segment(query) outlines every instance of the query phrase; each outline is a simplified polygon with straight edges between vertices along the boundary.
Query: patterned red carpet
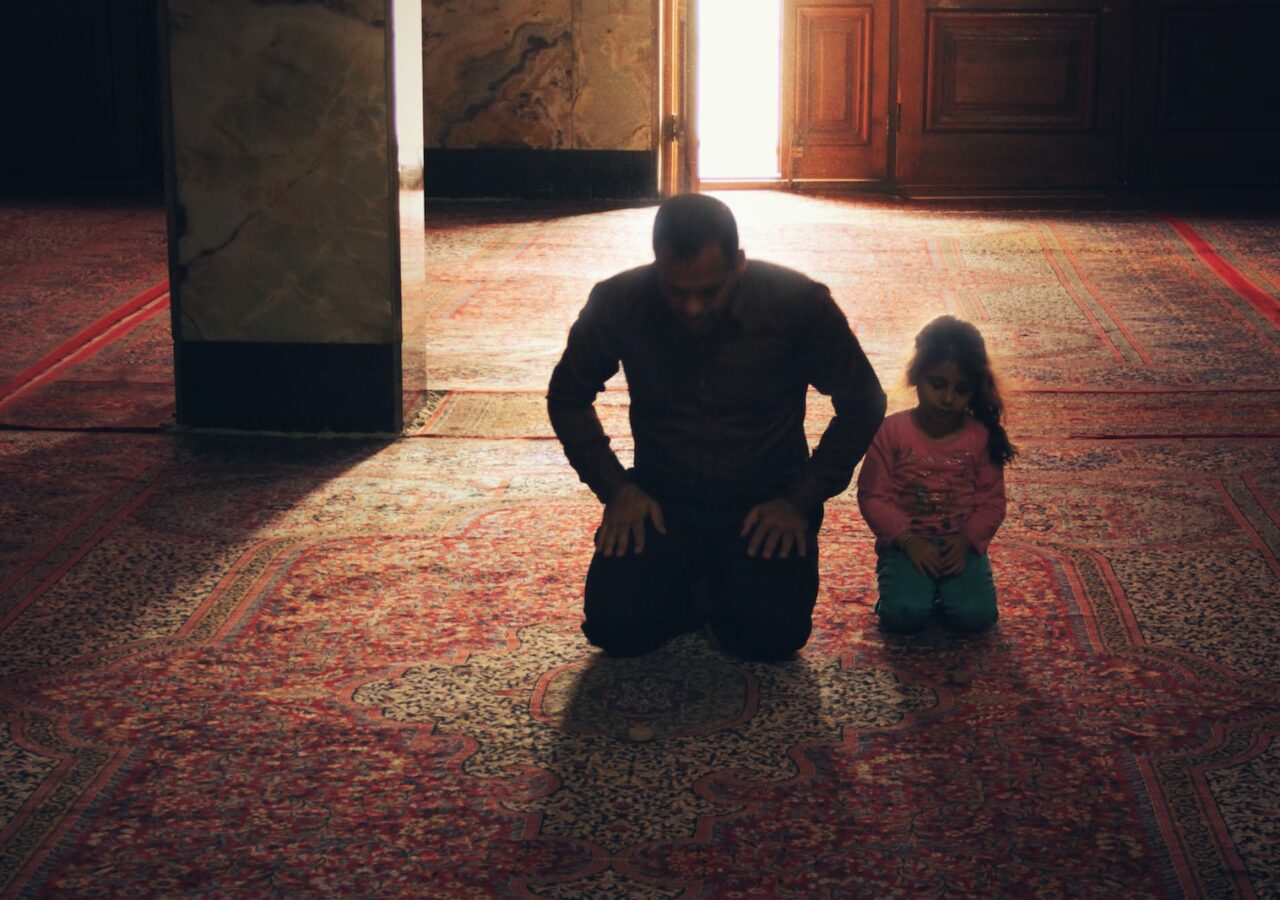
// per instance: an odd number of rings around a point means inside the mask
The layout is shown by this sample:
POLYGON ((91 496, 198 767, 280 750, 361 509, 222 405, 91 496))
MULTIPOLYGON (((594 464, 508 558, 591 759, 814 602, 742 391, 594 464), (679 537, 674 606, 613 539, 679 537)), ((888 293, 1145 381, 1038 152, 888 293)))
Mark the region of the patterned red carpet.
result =
MULTIPOLYGON (((919 896, 1266 897, 1280 893, 1280 218, 1126 213, 948 211, 770 194, 724 194, 740 216, 747 253, 804 268, 831 284, 886 382, 895 383, 915 328, 943 311, 974 318, 988 335, 1012 388, 1012 433, 1025 452, 1009 475, 1010 516, 991 551, 1003 604, 998 629, 979 639, 886 639, 872 625, 872 542, 848 494, 832 502, 823 534, 823 581, 814 640, 793 663, 742 664, 692 635, 643 660, 602 660, 578 634, 580 590, 598 507, 564 462, 543 418, 540 390, 593 280, 646 259, 652 210, 451 204, 427 208, 426 280, 410 286, 406 333, 425 336, 427 384, 401 441, 289 440, 184 434, 172 427, 162 216, 155 211, 5 209, 0 238, 0 424, 0 896, 855 897, 919 896), (651 741, 625 739, 637 723, 653 730, 651 741), (958 665, 974 673, 969 685, 947 680, 958 665)), ((626 452, 626 390, 620 378, 605 398, 605 422, 626 452)))
POLYGON ((169 332, 165 227, 163 212, 147 206, 80 208, 65 205, 7 204, 0 211, 0 389, 0 424, 55 428, 156 427, 172 420, 172 348, 169 332))

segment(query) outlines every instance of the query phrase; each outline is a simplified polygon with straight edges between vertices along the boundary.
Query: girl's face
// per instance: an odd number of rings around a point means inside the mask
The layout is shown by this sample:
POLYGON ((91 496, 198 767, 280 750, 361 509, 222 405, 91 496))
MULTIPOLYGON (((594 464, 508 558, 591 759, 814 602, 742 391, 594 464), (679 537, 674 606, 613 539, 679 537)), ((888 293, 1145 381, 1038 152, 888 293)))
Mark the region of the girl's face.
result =
POLYGON ((972 379, 961 370, 953 360, 945 360, 923 371, 917 382, 918 413, 920 424, 933 434, 942 434, 956 430, 961 426, 974 394, 975 386, 972 379))

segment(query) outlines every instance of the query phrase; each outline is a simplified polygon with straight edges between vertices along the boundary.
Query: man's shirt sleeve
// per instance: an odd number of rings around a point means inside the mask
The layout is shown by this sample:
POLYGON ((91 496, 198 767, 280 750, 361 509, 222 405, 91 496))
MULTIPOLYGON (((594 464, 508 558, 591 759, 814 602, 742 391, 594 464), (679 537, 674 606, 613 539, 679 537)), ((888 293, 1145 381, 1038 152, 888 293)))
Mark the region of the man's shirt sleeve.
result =
POLYGON ((805 357, 808 382, 818 390, 832 398, 834 415, 813 451, 800 479, 788 489, 786 496, 802 513, 811 514, 827 499, 838 494, 848 487, 855 467, 867 451, 885 414, 886 396, 870 363, 850 328, 846 318, 824 287, 816 285, 821 293, 816 310, 808 322, 805 357))
POLYGON ((554 430, 563 447, 568 460, 582 480, 604 504, 630 479, 611 447, 594 406, 595 397, 605 388, 605 382, 619 371, 616 312, 610 308, 609 298, 611 293, 604 284, 597 284, 570 331, 566 347, 552 374, 547 396, 548 412, 554 430))

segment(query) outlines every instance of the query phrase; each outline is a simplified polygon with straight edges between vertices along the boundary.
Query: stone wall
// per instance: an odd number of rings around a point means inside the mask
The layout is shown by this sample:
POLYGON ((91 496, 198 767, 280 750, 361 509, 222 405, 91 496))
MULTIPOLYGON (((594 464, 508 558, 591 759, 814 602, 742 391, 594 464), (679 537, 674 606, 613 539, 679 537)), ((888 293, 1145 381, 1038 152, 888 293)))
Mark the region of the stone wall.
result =
POLYGON ((424 67, 427 147, 436 149, 521 148, 544 150, 650 150, 653 145, 653 115, 657 74, 654 0, 424 0, 424 67))

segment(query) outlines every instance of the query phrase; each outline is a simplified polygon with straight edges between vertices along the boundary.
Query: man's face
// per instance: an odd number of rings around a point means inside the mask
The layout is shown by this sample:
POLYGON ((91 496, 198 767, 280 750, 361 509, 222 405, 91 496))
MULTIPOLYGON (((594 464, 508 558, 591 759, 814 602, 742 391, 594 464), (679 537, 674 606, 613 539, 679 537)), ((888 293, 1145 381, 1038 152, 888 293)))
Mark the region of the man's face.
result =
POLYGON ((660 245, 656 255, 656 262, 659 286, 668 306, 687 330, 696 335, 706 334, 720 322, 727 310, 733 289, 746 264, 745 255, 740 249, 735 260, 727 260, 721 246, 714 240, 704 245, 696 256, 690 259, 678 259, 667 245, 660 245))

